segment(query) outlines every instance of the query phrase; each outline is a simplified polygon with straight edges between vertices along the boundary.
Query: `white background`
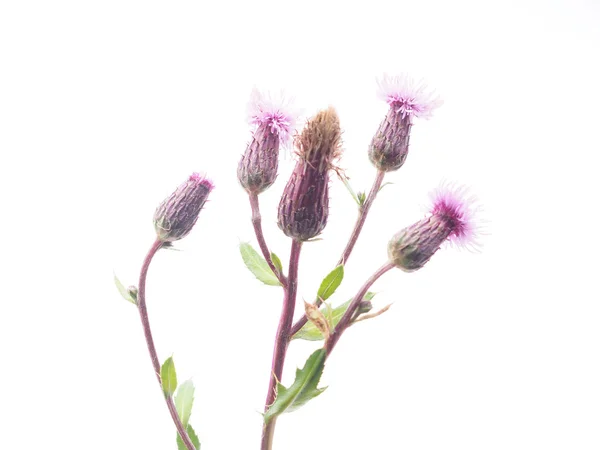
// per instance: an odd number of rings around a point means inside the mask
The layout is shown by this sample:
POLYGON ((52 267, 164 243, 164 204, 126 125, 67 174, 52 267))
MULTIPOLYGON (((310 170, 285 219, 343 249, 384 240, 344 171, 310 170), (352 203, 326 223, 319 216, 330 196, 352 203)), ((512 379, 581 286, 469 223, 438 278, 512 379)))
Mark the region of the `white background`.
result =
MULTIPOLYGON (((489 234, 481 254, 444 249, 423 270, 413 274, 391 271, 375 285, 377 306, 394 303, 388 314, 349 330, 328 362, 322 382, 330 389, 302 409, 279 420, 274 449, 600 449, 600 296, 598 292, 598 135, 600 8, 596 1, 367 1, 239 2, 73 1, 35 2, 7 0, 0 5, 0 179, 2 248, 0 330, 0 449, 175 449, 175 432, 152 371, 135 307, 120 298, 112 282, 113 270, 128 284, 135 284, 143 257, 154 239, 152 215, 157 204, 193 171, 206 172, 217 185, 193 233, 178 245, 182 252, 160 252, 150 269, 148 289, 149 311, 161 360, 174 353, 180 381, 193 376, 197 389, 192 421, 205 449, 258 449, 273 340, 281 303, 280 290, 259 284, 244 268, 237 250, 239 241, 253 241, 247 198, 236 180, 236 164, 251 134, 245 120, 245 105, 252 87, 287 91, 308 116, 331 104, 337 108, 343 125, 345 154, 342 163, 356 189, 368 189, 375 173, 366 156, 368 143, 388 106, 375 98, 376 76, 406 71, 425 77, 446 102, 429 121, 415 122, 408 161, 378 197, 335 300, 346 300, 386 257, 385 244, 395 231, 421 218, 429 191, 445 178, 469 185, 485 206, 489 234)), ((332 182, 330 221, 320 241, 303 247, 299 299, 313 299, 320 280, 339 258, 357 211, 338 180, 332 182)), ((284 260, 289 254, 289 241, 276 229, 276 205, 294 160, 283 156, 278 183, 261 198, 268 242, 284 260)), ((315 345, 295 342, 290 349, 284 380, 287 384, 315 345)))

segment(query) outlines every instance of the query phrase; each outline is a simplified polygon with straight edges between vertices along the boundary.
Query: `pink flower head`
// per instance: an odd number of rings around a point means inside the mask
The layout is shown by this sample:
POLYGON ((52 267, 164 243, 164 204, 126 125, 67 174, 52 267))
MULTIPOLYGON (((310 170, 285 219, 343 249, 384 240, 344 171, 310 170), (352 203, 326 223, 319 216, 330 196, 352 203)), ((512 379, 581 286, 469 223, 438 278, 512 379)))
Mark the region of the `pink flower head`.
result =
POLYGON ((477 223, 475 216, 479 209, 475 204, 475 198, 467 196, 468 192, 465 187, 442 184, 432 195, 433 204, 429 215, 412 225, 403 229, 394 235, 388 245, 388 255, 392 263, 397 267, 407 272, 411 272, 421 269, 441 247, 446 242, 467 248, 474 249, 478 247, 476 240, 478 233, 477 223))
POLYGON ((252 92, 250 100, 248 104, 248 120, 250 124, 258 126, 263 125, 269 128, 272 133, 277 135, 284 145, 288 142, 294 130, 297 118, 297 113, 292 107, 290 101, 285 99, 281 92, 280 95, 273 97, 269 94, 264 94, 255 88, 252 92))
POLYGON ((424 118, 427 119, 431 117, 434 110, 443 104, 441 98, 432 91, 427 91, 427 87, 424 80, 416 81, 407 74, 404 73, 396 76, 392 76, 385 74, 378 80, 378 96, 389 104, 396 112, 400 113, 404 116, 424 118))
POLYGON ((432 204, 430 211, 432 215, 441 219, 450 232, 447 239, 450 243, 459 247, 473 249, 479 247, 478 239, 479 235, 479 230, 476 216, 480 209, 475 197, 469 194, 468 189, 464 186, 442 183, 439 187, 430 194, 432 204))

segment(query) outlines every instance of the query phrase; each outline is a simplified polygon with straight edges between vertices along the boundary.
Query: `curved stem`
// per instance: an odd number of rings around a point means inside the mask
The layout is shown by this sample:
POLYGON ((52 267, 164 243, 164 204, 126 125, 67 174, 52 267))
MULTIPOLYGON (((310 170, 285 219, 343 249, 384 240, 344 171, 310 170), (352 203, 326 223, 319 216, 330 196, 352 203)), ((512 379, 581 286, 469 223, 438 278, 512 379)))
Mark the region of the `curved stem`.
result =
MULTIPOLYGON (((137 304, 144 332, 148 349, 156 377, 162 390, 162 383, 160 373, 160 364, 154 343, 149 321, 146 304, 145 297, 146 279, 149 266, 156 252, 163 246, 163 242, 157 239, 150 249, 143 263, 140 274, 137 300, 137 304)), ((176 410, 175 405, 171 396, 166 396, 165 399, 170 413, 179 434, 188 450, 196 450, 185 429, 176 410)))
POLYGON ((378 279, 385 273, 394 267, 393 263, 388 261, 375 272, 365 283, 360 289, 350 304, 339 322, 331 334, 325 346, 327 357, 330 354, 339 339, 345 330, 351 325, 353 316, 367 292, 374 282, 378 279))
POLYGON ((285 288, 287 285, 287 277, 277 269, 272 260, 270 252, 266 243, 262 229, 262 223, 259 205, 258 195, 255 193, 250 193, 249 198, 252 211, 252 222, 257 240, 264 257, 271 269, 285 288))
MULTIPOLYGON (((337 264, 338 265, 344 265, 348 260, 363 227, 368 213, 381 187, 385 174, 383 171, 378 171, 370 191, 365 201, 359 210, 359 214, 353 230, 345 249, 337 264)), ((304 314, 293 326, 290 334, 290 338, 296 334, 306 323, 308 319, 304 314)), ((315 302, 315 306, 321 306, 322 300, 318 297, 315 302)))
MULTIPOLYGON (((302 242, 294 239, 292 243, 289 267, 289 273, 287 289, 285 291, 284 301, 276 336, 268 391, 265 406, 265 412, 275 400, 277 382, 281 380, 285 358, 290 339, 290 332, 292 324, 296 300, 298 268, 300 253, 302 242)), ((271 420, 268 424, 264 425, 261 446, 261 450, 271 450, 272 446, 273 435, 275 427, 275 420, 271 420)))

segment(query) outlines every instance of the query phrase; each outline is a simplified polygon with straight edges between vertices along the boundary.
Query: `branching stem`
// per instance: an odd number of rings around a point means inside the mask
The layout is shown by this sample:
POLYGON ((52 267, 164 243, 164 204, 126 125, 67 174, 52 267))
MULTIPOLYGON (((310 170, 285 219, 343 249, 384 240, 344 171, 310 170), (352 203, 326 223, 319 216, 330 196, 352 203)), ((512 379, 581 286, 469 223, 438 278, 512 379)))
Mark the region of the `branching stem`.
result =
MULTIPOLYGON (((380 191, 385 174, 383 171, 378 171, 370 191, 365 201, 359 209, 359 214, 353 230, 345 249, 337 264, 338 265, 345 265, 351 254, 366 220, 369 211, 379 191, 380 191)), ((304 314, 293 326, 290 334, 290 338, 296 334, 306 323, 308 319, 304 314)), ((323 303, 319 297, 315 302, 315 306, 319 306, 323 303)))

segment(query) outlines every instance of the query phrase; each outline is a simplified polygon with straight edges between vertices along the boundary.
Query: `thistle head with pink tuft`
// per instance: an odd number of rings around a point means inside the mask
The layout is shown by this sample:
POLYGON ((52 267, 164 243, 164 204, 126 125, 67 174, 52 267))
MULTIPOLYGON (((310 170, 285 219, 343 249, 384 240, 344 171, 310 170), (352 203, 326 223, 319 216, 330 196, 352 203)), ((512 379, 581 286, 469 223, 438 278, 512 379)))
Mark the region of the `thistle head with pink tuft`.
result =
POLYGON ((378 97, 387 102, 390 107, 386 116, 380 125, 369 147, 369 158, 378 170, 387 172, 399 169, 404 163, 408 153, 411 127, 413 122, 413 117, 430 118, 434 110, 443 104, 441 99, 428 89, 423 80, 416 81, 407 74, 403 74, 396 76, 390 76, 386 74, 378 80, 378 97))
POLYGON ((431 194, 432 203, 430 213, 427 217, 395 234, 388 244, 388 255, 392 264, 408 273, 422 268, 446 241, 450 244, 469 249, 478 249, 479 225, 476 216, 480 209, 476 199, 470 195, 464 186, 443 184, 431 194))
POLYGON ((248 105, 248 120, 250 124, 255 126, 251 140, 238 166, 238 180, 247 192, 253 194, 259 194, 268 188, 274 183, 277 176, 280 145, 287 145, 294 130, 297 116, 290 103, 284 99, 283 95, 276 97, 266 94, 254 89, 248 105))

